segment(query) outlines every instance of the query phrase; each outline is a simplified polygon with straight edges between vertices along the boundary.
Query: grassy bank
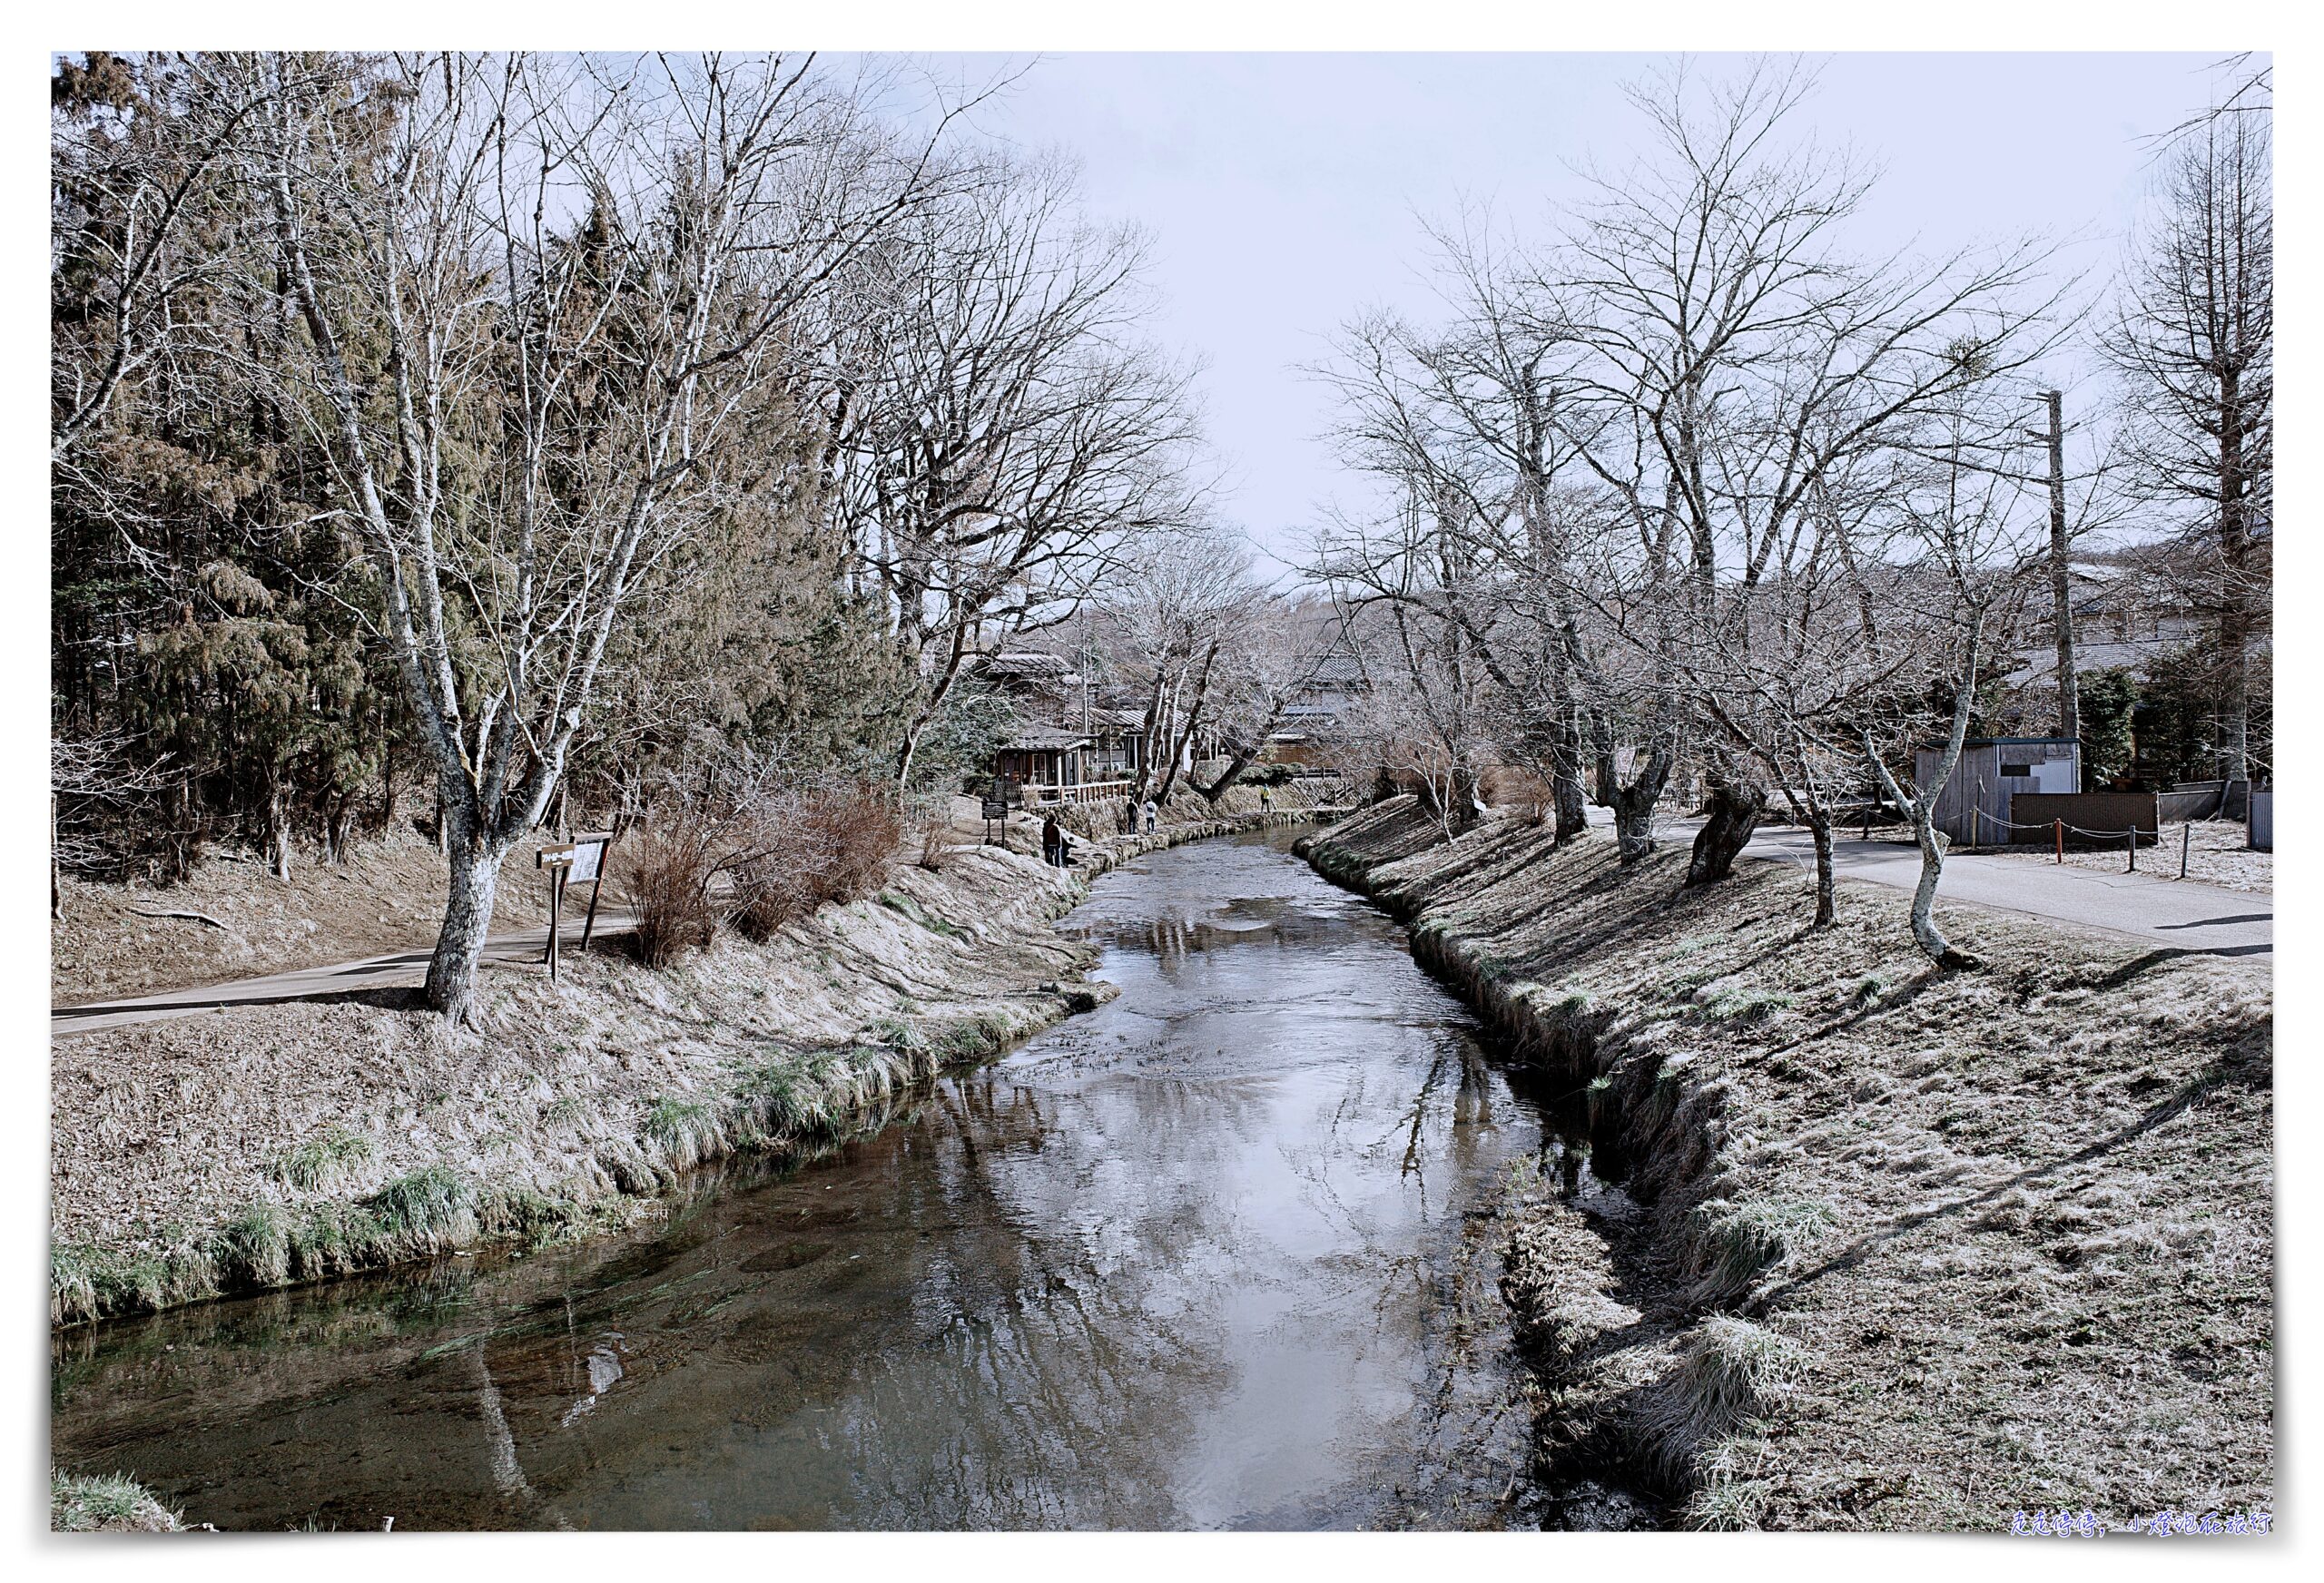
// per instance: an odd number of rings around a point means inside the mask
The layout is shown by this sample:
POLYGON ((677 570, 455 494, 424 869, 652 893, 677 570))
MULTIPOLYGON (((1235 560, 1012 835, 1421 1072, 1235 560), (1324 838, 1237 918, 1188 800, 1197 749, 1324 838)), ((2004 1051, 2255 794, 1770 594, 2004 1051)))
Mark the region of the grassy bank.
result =
POLYGON ((939 871, 901 863, 875 897, 822 909, 760 946, 729 936, 664 969, 650 969, 615 950, 570 958, 560 983, 531 967, 487 968, 474 1026, 449 1029, 406 990, 369 993, 336 1001, 250 1006, 57 1040, 52 1058, 52 1322, 64 1324, 330 1277, 506 1239, 559 1240, 629 1224, 687 1172, 734 1153, 798 1154, 881 1120, 893 1098, 945 1067, 978 1060, 1110 992, 1081 979, 1089 957, 1049 926, 1083 894, 1088 878, 1137 852, 1257 822, 1256 796, 1234 793, 1220 810, 1196 802, 1158 833, 1083 843, 1069 874, 999 847, 957 847, 939 871))
POLYGON ((1363 813, 1314 841, 1312 860, 1411 919, 1416 953, 1471 996, 1523 1055, 1556 1074, 1600 1169, 1624 1191, 1561 1193, 1534 1173, 1512 1185, 1502 1287, 1531 1363, 1541 1470, 1554 1485, 1598 1474, 1660 1493, 1678 1519, 1699 1527, 2007 1529, 2019 1509, 2086 1508, 2120 1522, 2137 1512, 2265 1508, 2272 1499, 2271 990, 2268 967, 2070 934, 2016 918, 1947 909, 1946 929, 1991 965, 1978 973, 1937 974, 1909 949, 1903 893, 1848 886, 1838 929, 1813 931, 1809 878, 1777 865, 1744 863, 1726 884, 1682 896, 1683 850, 1623 872, 1602 839, 1555 852, 1544 831, 1494 820, 1452 841, 1406 798, 1363 813))

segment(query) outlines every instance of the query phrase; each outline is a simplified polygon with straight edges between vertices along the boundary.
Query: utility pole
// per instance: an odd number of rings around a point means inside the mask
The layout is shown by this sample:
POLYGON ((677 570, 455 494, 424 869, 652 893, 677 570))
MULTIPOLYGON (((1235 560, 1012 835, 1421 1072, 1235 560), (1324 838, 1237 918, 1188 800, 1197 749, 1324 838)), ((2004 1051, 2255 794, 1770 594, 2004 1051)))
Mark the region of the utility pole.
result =
POLYGON ((2046 391, 2051 542, 2051 575, 2055 639, 2059 736, 2071 740, 2079 740, 2078 684, 2074 657, 2063 455, 2063 392, 2046 391))

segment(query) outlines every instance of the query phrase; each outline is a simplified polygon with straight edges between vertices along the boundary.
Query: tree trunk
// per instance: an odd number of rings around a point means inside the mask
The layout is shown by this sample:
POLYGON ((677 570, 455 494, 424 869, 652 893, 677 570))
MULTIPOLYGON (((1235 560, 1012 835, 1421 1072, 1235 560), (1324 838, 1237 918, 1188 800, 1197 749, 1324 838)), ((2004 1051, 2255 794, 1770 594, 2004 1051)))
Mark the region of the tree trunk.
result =
POLYGON ((1768 801, 1768 789, 1756 781, 1721 776, 1713 782, 1707 821, 1693 842, 1689 869, 1682 888, 1693 888, 1714 883, 1729 877, 1734 861, 1748 841, 1768 801))
POLYGON ((328 861, 334 866, 345 866, 348 848, 358 814, 355 794, 350 792, 335 796, 326 818, 325 829, 328 861))
POLYGON ((1816 889, 1817 903, 1815 928, 1828 928, 1837 925, 1837 911, 1833 823, 1830 810, 1818 799, 1810 805, 1806 816, 1813 837, 1816 858, 1816 889))
POLYGON ((1226 768, 1210 786, 1205 787, 1189 776, 1189 783, 1214 807, 1240 779, 1256 759, 1258 751, 1255 746, 1237 750, 1226 768))
POLYGON ((472 1009, 478 968, 490 925, 504 853, 495 851, 465 829, 457 839, 458 854, 450 863, 448 905, 424 986, 427 1004, 455 1025, 467 1021, 472 1009))
POLYGON ((1945 855, 1945 838, 1935 830, 1929 801, 1916 801, 1913 806, 1915 831, 1923 862, 1911 909, 1911 931, 1918 949, 1940 968, 1951 969, 1980 967, 1980 959, 1952 947, 1934 920, 1933 907, 1942 873, 1945 855))
POLYGON ((1910 815, 1923 863, 1911 911, 1911 930, 1917 948, 1941 968, 1981 967, 1980 959, 1952 948, 1934 921, 1933 904, 1941 878, 1945 855, 1945 838, 1935 829, 1934 811, 1937 797, 1958 762, 1972 708, 1978 641, 1984 620, 1981 612, 1971 634, 1962 680, 1957 683, 1955 713, 1948 740, 1928 784, 1916 788, 1916 795, 1908 798, 1879 756, 1867 733, 1863 746, 1877 782, 1890 800, 1910 815))
POLYGON ((287 882, 290 877, 290 833, 287 787, 278 779, 270 783, 267 794, 265 840, 269 870, 276 880, 287 882))
POLYGON ((1561 847, 1581 837, 1587 831, 1587 801, 1581 771, 1581 732, 1569 713, 1559 720, 1554 739, 1551 780, 1556 845, 1561 847))
POLYGON ((1655 808, 1667 782, 1674 756, 1667 744, 1652 748, 1630 785, 1621 786, 1616 768, 1615 747, 1610 722, 1593 713, 1591 725, 1598 788, 1601 803, 1613 811, 1620 863, 1626 867, 1649 857, 1654 849, 1651 822, 1655 808))

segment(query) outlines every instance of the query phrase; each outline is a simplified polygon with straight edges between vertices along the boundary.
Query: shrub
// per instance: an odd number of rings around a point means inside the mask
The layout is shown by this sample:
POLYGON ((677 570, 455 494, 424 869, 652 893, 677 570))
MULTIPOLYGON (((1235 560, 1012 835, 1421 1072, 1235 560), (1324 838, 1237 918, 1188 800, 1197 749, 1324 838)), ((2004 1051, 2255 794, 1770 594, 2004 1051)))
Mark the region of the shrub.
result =
POLYGON ((861 782, 835 783, 769 797, 751 818, 746 854, 733 863, 734 900, 731 914, 734 925, 746 937, 758 941, 829 902, 847 902, 879 890, 904 835, 902 818, 887 789, 861 782))
POLYGON ((51 1527, 56 1532, 129 1531, 175 1532, 182 1529, 182 1515, 167 1509, 149 1491, 125 1475, 76 1476, 54 1470, 52 1474, 51 1527))
POLYGON ((952 850, 951 832, 948 818, 940 813, 924 819, 919 824, 917 833, 918 854, 917 866, 928 871, 940 872, 948 865, 952 850))
POLYGON ((468 1187, 451 1170, 442 1165, 428 1165, 398 1179, 358 1204, 376 1218, 382 1233, 399 1244, 434 1246, 443 1242, 457 1242, 474 1233, 468 1187))
POLYGON ((721 1140, 717 1122, 707 1104, 665 1096, 656 1100, 648 1109, 641 1129, 645 1137, 660 1147, 675 1169, 689 1169, 715 1154, 721 1140))
POLYGON ((850 901, 881 888, 902 836, 901 815, 884 790, 862 782, 809 793, 801 821, 801 834, 810 848, 826 854, 821 875, 824 900, 850 901))
POLYGON ((1699 1281, 1699 1301, 1720 1303, 1742 1293, 1767 1272, 1807 1251, 1838 1222, 1830 1205, 1817 1200, 1765 1197, 1738 1200, 1711 1199, 1697 1205, 1690 1214, 1689 1243, 1691 1272, 1699 1281))
POLYGON ((261 1203, 250 1205, 222 1227, 213 1243, 212 1258, 222 1273, 236 1283, 261 1286, 279 1285, 290 1279, 290 1241, 288 1228, 280 1211, 272 1204, 261 1203))
POLYGON ((682 809, 632 836, 623 847, 620 890, 637 917, 635 937, 640 955, 648 966, 664 967, 684 950, 707 947, 713 935, 714 918, 709 894, 711 881, 719 866, 714 831, 694 811, 682 809))

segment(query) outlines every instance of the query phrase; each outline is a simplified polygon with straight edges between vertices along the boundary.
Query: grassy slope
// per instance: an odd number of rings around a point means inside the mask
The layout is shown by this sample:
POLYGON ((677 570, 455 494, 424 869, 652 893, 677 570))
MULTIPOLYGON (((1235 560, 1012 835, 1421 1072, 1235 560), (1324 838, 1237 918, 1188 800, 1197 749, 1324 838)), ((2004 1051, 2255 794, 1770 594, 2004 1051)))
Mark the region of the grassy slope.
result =
MULTIPOLYGON (((566 1236, 627 1222, 692 1168, 739 1150, 797 1153, 878 1121, 908 1086, 1092 1004, 1104 987, 1078 983, 1088 955, 1049 927, 1084 893, 1081 880, 1138 851, 1228 829, 1192 804, 1160 835, 1083 844, 1073 876, 995 847, 959 847, 940 872, 902 864, 879 896, 822 910, 759 947, 729 936, 658 972, 604 952, 572 958, 556 985, 534 967, 487 968, 474 1027, 450 1030, 404 990, 171 1019, 55 1041, 52 1057, 52 1321, 72 1322, 376 1267, 499 1237, 566 1236)), ((1257 820, 1256 795, 1237 790, 1217 811, 1240 823, 1257 820)))
POLYGON ((1908 947, 1902 892, 1847 887, 1840 928, 1815 932, 1807 877, 1753 863, 1711 891, 1679 896, 1683 851, 1623 874, 1601 841, 1554 854, 1541 831, 1495 821, 1452 842, 1403 799, 1342 825, 1317 842, 1316 865, 1414 916, 1416 950, 1474 992, 1535 1057, 1569 1074, 1602 1157, 1627 1153, 1647 1213, 1625 1226, 1592 1201, 1518 1185, 1504 1285, 1538 1364, 1537 1423, 1551 1475, 1616 1464, 1704 1525, 1935 1529, 2007 1528, 2018 1509, 2089 1507, 2117 1519, 2152 1509, 2265 1507, 2272 1498, 2271 991, 2268 967, 2076 937, 2023 919, 1940 908, 1948 928, 1992 965, 1979 973, 1936 975, 1908 947))

